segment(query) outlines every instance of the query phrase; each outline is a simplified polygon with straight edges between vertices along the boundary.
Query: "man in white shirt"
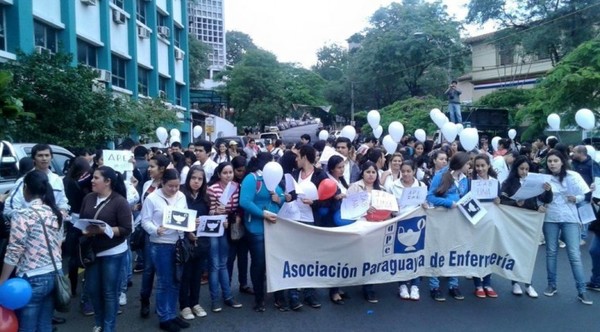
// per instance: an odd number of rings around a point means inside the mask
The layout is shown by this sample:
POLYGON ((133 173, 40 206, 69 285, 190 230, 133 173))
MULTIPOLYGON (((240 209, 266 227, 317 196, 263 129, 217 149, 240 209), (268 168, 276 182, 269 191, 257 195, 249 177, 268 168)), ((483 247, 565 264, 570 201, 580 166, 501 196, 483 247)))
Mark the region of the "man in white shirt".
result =
POLYGON ((208 141, 204 140, 199 140, 194 143, 194 150, 197 160, 193 165, 201 165, 204 170, 207 183, 211 178, 217 165, 209 156, 209 151, 210 153, 212 147, 212 143, 208 141))

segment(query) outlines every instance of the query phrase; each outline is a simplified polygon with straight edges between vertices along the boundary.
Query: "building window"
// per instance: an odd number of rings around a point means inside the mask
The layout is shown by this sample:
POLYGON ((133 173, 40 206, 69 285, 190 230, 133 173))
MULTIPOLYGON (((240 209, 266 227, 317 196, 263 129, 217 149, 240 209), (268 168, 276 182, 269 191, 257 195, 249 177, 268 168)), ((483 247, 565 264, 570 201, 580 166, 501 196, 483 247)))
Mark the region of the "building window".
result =
POLYGON ((137 0, 136 14, 137 20, 144 24, 148 24, 146 22, 146 5, 147 1, 143 0, 137 0))
POLYGON ((514 64, 515 60, 515 49, 514 45, 502 45, 498 51, 499 65, 509 65, 514 64))
POLYGON ((118 7, 122 9, 124 9, 124 0, 112 0, 112 3, 118 7))
POLYGON ((54 53, 56 53, 57 49, 57 30, 36 21, 34 21, 34 32, 35 46, 40 46, 48 49, 54 53))
POLYGON ((127 88, 126 83, 126 60, 117 56, 116 57, 113 53, 112 58, 112 85, 117 86, 121 88, 127 88))
POLYGON ((177 84, 176 87, 176 101, 175 99, 176 105, 182 106, 182 100, 183 90, 183 86, 177 84))
POLYGON ((97 68, 97 48, 94 46, 88 43, 78 39, 77 42, 77 51, 78 63, 86 65, 97 68))
POLYGON ((174 46, 181 48, 180 43, 182 29, 175 27, 174 32, 174 46))
POLYGON ((157 26, 167 26, 167 16, 164 15, 159 12, 157 12, 157 26))
POLYGON ((0 50, 6 51, 7 50, 6 41, 6 36, 5 15, 5 11, 4 7, 0 7, 0 50))
POLYGON ((168 98, 167 89, 167 83, 168 79, 163 77, 159 77, 159 97, 162 97, 166 99, 168 98), (162 95, 162 96, 160 95, 161 93, 162 95))
POLYGON ((149 74, 149 70, 141 67, 138 67, 138 94, 146 96, 148 96, 148 88, 149 74))

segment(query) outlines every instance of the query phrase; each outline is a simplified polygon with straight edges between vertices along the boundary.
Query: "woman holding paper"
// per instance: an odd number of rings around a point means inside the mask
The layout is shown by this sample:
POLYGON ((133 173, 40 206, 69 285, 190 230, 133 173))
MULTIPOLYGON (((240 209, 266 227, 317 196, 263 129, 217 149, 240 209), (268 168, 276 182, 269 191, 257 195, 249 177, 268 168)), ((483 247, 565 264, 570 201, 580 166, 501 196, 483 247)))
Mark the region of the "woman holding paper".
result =
MULTIPOLYGON (((393 182, 393 185, 389 188, 389 192, 395 195, 398 201, 402 196, 405 188, 423 187, 426 190, 425 184, 417 179, 416 178, 416 165, 412 160, 402 161, 400 168, 401 177, 393 182)), ((422 278, 418 277, 408 281, 399 282, 399 296, 403 299, 417 301, 420 299, 419 287, 421 279, 422 278)), ((402 206, 399 202, 399 214, 405 211, 409 211, 420 206, 402 206)), ((428 206, 427 202, 423 202, 422 207, 426 209, 428 206)))
POLYGON ((557 277, 556 271, 557 267, 557 254, 559 234, 562 233, 571 267, 574 277, 578 294, 577 299, 584 304, 590 305, 594 302, 587 297, 582 263, 580 253, 580 231, 581 225, 576 204, 582 202, 590 189, 579 173, 568 170, 568 162, 566 157, 560 152, 554 149, 546 155, 548 173, 552 175, 551 184, 554 198, 552 202, 548 204, 543 226, 543 231, 546 242, 546 260, 548 279, 548 285, 543 294, 550 297, 557 293, 556 281, 557 277))
MULTIPOLYGON (((241 218, 238 212, 239 202, 239 186, 234 180, 234 172, 232 164, 228 162, 222 162, 216 168, 213 176, 208 185, 207 194, 210 200, 210 215, 227 215, 227 220, 224 224, 224 228, 228 228, 229 223, 241 223, 241 218)), ((241 308, 242 304, 238 303, 234 298, 231 292, 229 274, 227 268, 227 264, 229 249, 226 233, 221 236, 210 238, 210 249, 209 264, 210 268, 209 279, 209 286, 212 304, 210 309, 214 312, 218 312, 222 310, 220 302, 220 292, 221 290, 224 302, 227 306, 235 308, 241 308)))
MULTIPOLYGON (((434 206, 442 206, 449 209, 453 208, 457 208, 457 202, 468 192, 469 188, 467 175, 471 167, 469 155, 465 152, 457 152, 450 160, 449 166, 440 170, 433 178, 427 196, 427 201, 434 206)), ((429 282, 431 297, 438 302, 446 301, 439 287, 439 279, 436 277, 430 277, 429 282)), ((456 300, 462 300, 465 298, 460 291, 457 277, 448 277, 449 294, 456 300)))
POLYGON ((107 225, 101 226, 91 225, 83 232, 84 236, 92 237, 92 247, 96 257, 95 262, 85 269, 85 289, 91 300, 95 314, 95 326, 103 331, 115 331, 116 318, 119 307, 120 284, 123 264, 128 247, 127 236, 132 232, 132 213, 126 198, 126 188, 121 174, 106 166, 100 166, 94 172, 92 180, 92 193, 88 194, 83 200, 80 212, 80 218, 100 220, 107 225))
POLYGON ((177 331, 181 328, 189 327, 191 325, 178 317, 177 305, 180 286, 180 280, 175 278, 176 274, 175 249, 177 240, 184 236, 184 232, 165 227, 163 223, 164 213, 167 208, 187 209, 186 195, 179 191, 180 183, 178 172, 174 169, 166 169, 163 174, 160 188, 148 195, 143 204, 141 215, 142 226, 149 235, 151 259, 156 271, 157 280, 156 291, 156 309, 159 319, 159 328, 168 331, 177 331))
MULTIPOLYGON (((496 182, 496 188, 500 189, 500 186, 497 179, 496 180, 497 175, 495 171, 492 167, 488 154, 477 154, 474 159, 474 169, 471 176, 472 181, 492 181, 496 182)), ((474 277, 473 279, 475 287, 475 296, 479 298, 484 298, 488 297, 497 299, 498 295, 491 286, 491 273, 482 278, 474 277)), ((477 198, 482 202, 493 202, 497 204, 500 204, 499 192, 497 192, 495 198, 477 198)))
MULTIPOLYGON (((544 192, 538 196, 520 201, 513 200, 511 197, 516 193, 521 186, 523 179, 527 177, 530 169, 530 163, 527 156, 520 156, 513 162, 513 166, 510 171, 507 178, 502 185, 500 199, 502 204, 520 207, 532 210, 536 210, 542 213, 546 212, 545 204, 552 202, 553 194, 549 183, 544 183, 544 192)), ((531 284, 525 284, 526 288, 525 291, 527 295, 533 298, 537 298, 538 294, 531 284)), ((515 295, 522 295, 523 291, 521 287, 516 281, 512 281, 512 293, 515 295)))

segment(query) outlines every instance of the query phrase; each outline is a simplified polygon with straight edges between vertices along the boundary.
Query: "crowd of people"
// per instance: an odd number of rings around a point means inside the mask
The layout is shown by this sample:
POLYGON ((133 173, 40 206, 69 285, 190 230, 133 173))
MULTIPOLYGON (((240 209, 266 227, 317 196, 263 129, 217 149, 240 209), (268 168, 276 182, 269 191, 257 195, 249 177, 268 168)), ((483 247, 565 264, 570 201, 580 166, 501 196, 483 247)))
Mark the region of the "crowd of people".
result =
MULTIPOLYGON (((189 320, 208 315, 200 302, 200 284, 207 282, 211 304, 206 308, 215 313, 226 307, 240 309, 243 305, 236 300, 232 286, 233 269, 237 266, 239 293, 254 295, 254 311, 265 312, 266 273, 264 223, 277 223, 277 213, 285 202, 299 202, 306 217, 298 221, 321 227, 339 227, 355 221, 340 218, 341 200, 354 193, 382 190, 401 198, 404 188, 427 186, 428 195, 423 207, 456 208, 458 200, 470 190, 470 180, 482 179, 498 181, 499 195, 490 201, 545 213, 542 241, 546 247, 547 286, 542 294, 552 297, 557 291, 557 251, 565 245, 575 282, 577 298, 584 304, 592 304, 585 290, 600 291, 600 242, 595 235, 590 248, 593 265, 591 279, 586 283, 579 246, 587 240, 588 228, 580 222, 576 207, 585 201, 597 203, 590 193, 600 169, 590 157, 585 146, 567 147, 552 137, 521 144, 502 138, 494 152, 484 136, 475 150, 465 152, 459 141, 435 143, 431 140, 422 143, 407 135, 395 151, 384 151, 373 136, 358 147, 345 137, 313 142, 307 134, 301 142, 287 146, 280 141, 271 152, 262 152, 252 145, 239 149, 234 142, 214 147, 210 141, 198 140, 185 149, 177 142, 167 149, 149 150, 142 146, 122 146, 133 153, 133 170, 122 174, 103 164, 102 151, 81 151, 72 161, 63 180, 49 169, 52 151, 49 145, 39 144, 33 147, 30 160, 21 160, 22 176, 8 195, 2 197, 4 217, 10 227, 8 244, 0 278, 0 284, 14 276, 28 280, 33 290, 31 302, 17 312, 20 331, 51 331, 53 316, 53 279, 56 273, 49 253, 70 277, 73 297, 77 296, 83 314, 95 316, 93 331, 114 331, 121 306, 127 303, 127 289, 132 285, 132 273, 142 273, 140 295, 142 318, 150 317, 151 291, 155 290, 155 310, 161 331, 178 331, 190 326, 189 320), (325 200, 312 200, 284 190, 285 183, 270 191, 264 183, 262 169, 270 161, 277 161, 298 183, 311 182, 318 188, 322 180, 332 179, 338 187, 335 195, 325 200), (182 232, 163 226, 163 215, 167 207, 193 209, 198 216, 224 216, 225 233, 217 237, 197 237, 195 232, 182 232), (510 199, 530 172, 548 173, 552 179, 544 185, 542 195, 521 201, 510 199), (82 230, 73 225, 84 219, 102 220, 106 225, 91 224, 82 230), (49 243, 41 241, 44 226, 48 230, 49 243), (336 151, 326 159, 322 158, 326 149, 336 151), (84 260, 86 246, 92 253, 92 258, 84 260), (191 244, 182 255, 183 242, 191 244), (82 266, 85 270, 81 283, 79 271, 82 266)), ((317 289, 290 289, 273 293, 274 306, 282 311, 297 310, 304 306, 321 307, 317 289)), ((421 277, 398 283, 398 294, 401 299, 419 301, 421 277)), ((489 274, 483 278, 473 278, 473 293, 477 298, 498 297, 489 274)), ((428 277, 428 287, 432 300, 445 301, 438 277, 428 277)), ((448 295, 457 300, 464 299, 457 277, 448 277, 448 295)), ((332 303, 343 305, 349 298, 340 286, 327 290, 332 303)), ((364 218, 370 221, 385 220, 391 216, 389 211, 379 211, 371 207, 364 218)), ((379 300, 372 285, 362 285, 365 301, 376 304, 379 300)), ((532 285, 526 284, 525 293, 532 298, 539 297, 532 285)), ((512 294, 523 295, 521 286, 513 281, 512 294)), ((589 231, 598 232, 595 221, 589 231)), ((400 206, 401 211, 415 207, 400 206)))

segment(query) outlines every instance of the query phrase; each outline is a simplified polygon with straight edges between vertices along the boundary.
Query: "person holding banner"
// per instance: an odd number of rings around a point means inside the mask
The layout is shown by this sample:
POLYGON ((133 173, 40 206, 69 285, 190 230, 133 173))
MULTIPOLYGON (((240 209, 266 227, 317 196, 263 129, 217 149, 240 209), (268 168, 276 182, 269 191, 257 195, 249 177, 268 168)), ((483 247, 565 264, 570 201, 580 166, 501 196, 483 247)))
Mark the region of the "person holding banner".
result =
POLYGON ((180 280, 176 279, 175 245, 178 239, 184 236, 182 231, 167 228, 163 225, 164 213, 170 207, 181 209, 187 209, 186 195, 179 191, 180 184, 179 175, 175 169, 168 169, 163 172, 161 188, 148 195, 143 204, 141 215, 142 226, 149 235, 151 258, 157 275, 156 298, 156 309, 159 319, 159 329, 167 331, 178 331, 182 328, 186 328, 191 325, 179 317, 177 307, 180 285, 180 280))
POLYGON ((85 284, 86 294, 90 297, 95 313, 95 326, 104 331, 114 331, 116 327, 116 318, 119 307, 119 298, 124 259, 128 248, 127 238, 132 230, 132 213, 126 198, 126 188, 121 174, 106 166, 100 166, 94 172, 92 180, 92 192, 85 197, 81 206, 80 219, 95 219, 103 221, 106 225, 102 227, 95 225, 89 225, 82 234, 92 238, 92 248, 96 257, 94 263, 85 269, 85 284), (112 227, 113 236, 109 237, 104 230, 108 227, 112 227))
MULTIPOLYGON (((530 162, 527 156, 520 156, 513 162, 513 166, 510 171, 507 178, 502 185, 500 198, 501 204, 520 207, 527 209, 540 211, 539 212, 544 214, 546 210, 545 205, 551 202, 553 198, 551 187, 549 183, 545 183, 544 186, 545 191, 541 195, 521 201, 516 201, 511 198, 518 190, 521 186, 521 181, 528 176, 530 166, 530 162)), ((538 294, 531 284, 526 284, 525 293, 532 298, 537 298, 538 294)), ((512 293, 518 296, 523 294, 522 288, 516 281, 512 281, 512 293)))
POLYGON ((244 219, 244 224, 246 228, 246 236, 248 241, 251 258, 251 267, 250 272, 255 294, 255 305, 253 309, 257 312, 265 312, 265 276, 266 270, 265 261, 264 222, 275 223, 277 220, 277 213, 284 201, 283 191, 280 187, 276 187, 274 191, 268 190, 264 182, 262 170, 266 164, 272 160, 272 155, 267 152, 261 152, 250 160, 247 168, 249 173, 242 182, 240 193, 240 206, 245 210, 244 219))
MULTIPOLYGON (((490 187, 496 190, 490 194, 496 197, 495 198, 475 197, 481 202, 493 202, 499 205, 500 201, 499 195, 500 193, 500 186, 497 179, 496 180, 497 175, 495 171, 491 166, 489 155, 481 152, 474 157, 474 169, 471 176, 471 181, 491 181, 496 184, 490 187)), ((488 297, 492 298, 496 298, 499 296, 491 286, 491 273, 482 278, 474 277, 473 279, 475 287, 475 296, 479 298, 484 298, 488 297)))
MULTIPOLYGON (((400 169, 401 177, 393 182, 393 185, 389 188, 388 192, 392 193, 398 200, 402 197, 405 188, 422 187, 426 188, 425 184, 420 181, 416 178, 416 164, 411 160, 406 160, 401 163, 400 169)), ((422 278, 418 277, 411 280, 399 282, 399 295, 401 299, 417 301, 420 299, 419 287, 422 278)), ((415 206, 401 206, 399 201, 399 211, 398 214, 419 207, 419 205, 415 206)), ((426 209, 429 208, 427 202, 423 202, 420 206, 426 209)))
MULTIPOLYGON (((426 200, 433 206, 441 206, 449 209, 453 208, 457 208, 457 201, 469 191, 469 187, 467 175, 471 167, 469 155, 465 152, 457 152, 450 160, 449 166, 441 170, 433 177, 426 200)), ((444 302, 445 298, 439 288, 439 279, 436 277, 430 277, 429 282, 431 297, 438 302, 444 302)), ((460 291, 457 277, 448 277, 449 293, 455 300, 462 300, 465 298, 460 291)))
MULTIPOLYGON (((210 215, 227 215, 227 221, 223 224, 227 230, 230 224, 237 223, 241 223, 241 218, 238 212, 239 202, 239 186, 234 180, 234 172, 232 164, 228 162, 221 162, 216 168, 213 176, 208 184, 207 194, 210 200, 210 215)), ((227 262, 229 254, 229 250, 227 235, 225 235, 210 238, 210 253, 209 260, 210 264, 209 283, 209 288, 212 302, 211 309, 214 313, 222 311, 219 295, 221 290, 224 303, 233 308, 241 308, 242 304, 238 303, 233 296, 231 292, 230 279, 227 267, 227 262)))
MULTIPOLYGON (((206 311, 200 306, 199 302, 201 283, 198 281, 201 279, 204 267, 203 263, 208 257, 210 245, 210 241, 208 237, 198 237, 192 232, 187 234, 188 238, 195 243, 194 249, 194 253, 190 259, 184 264, 179 295, 180 314, 183 319, 190 320, 199 317, 203 317, 207 316, 206 311)), ((210 207, 210 202, 209 198, 206 194, 207 184, 204 171, 200 165, 196 165, 191 167, 181 189, 186 198, 188 208, 196 211, 197 216, 208 215, 210 207)))
POLYGON ((547 155, 546 159, 548 172, 552 175, 551 183, 553 194, 553 200, 548 205, 543 226, 543 231, 546 242, 546 259, 548 279, 548 286, 544 292, 545 296, 552 296, 557 293, 556 282, 557 254, 559 234, 562 233, 571 267, 575 279, 578 300, 584 304, 590 305, 594 302, 586 295, 586 286, 580 252, 580 231, 581 225, 576 204, 582 202, 590 189, 579 173, 567 170, 568 164, 567 158, 559 151, 552 149, 547 155))

